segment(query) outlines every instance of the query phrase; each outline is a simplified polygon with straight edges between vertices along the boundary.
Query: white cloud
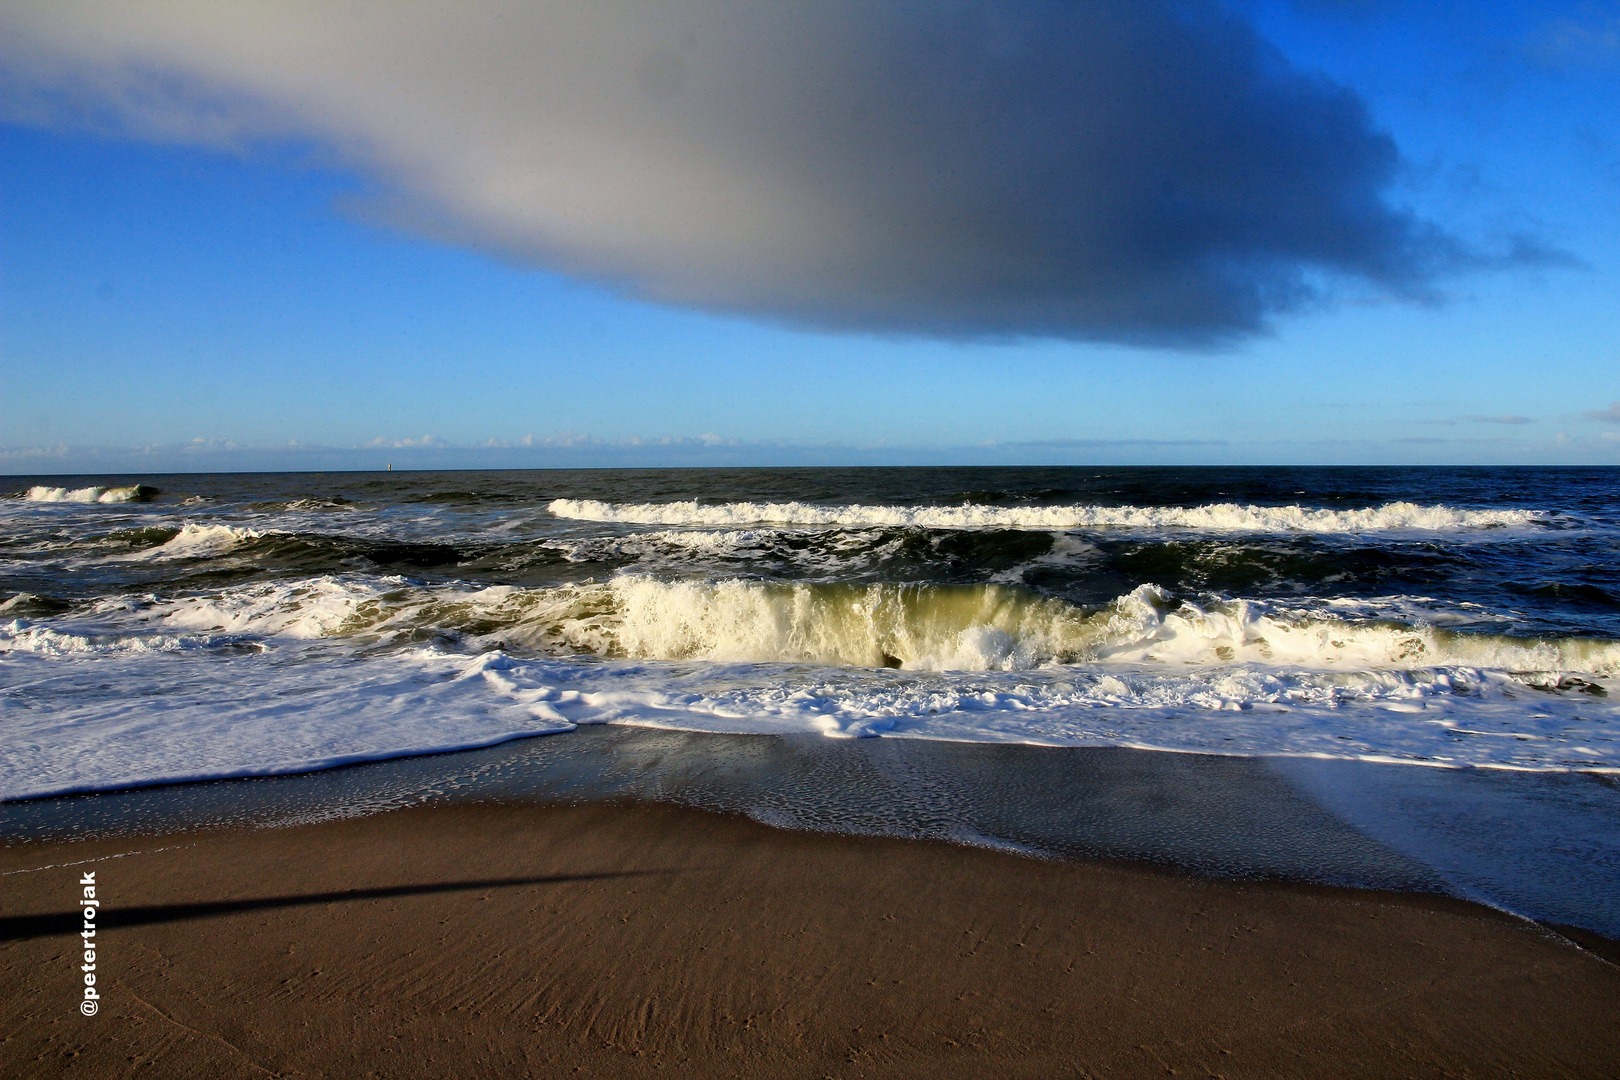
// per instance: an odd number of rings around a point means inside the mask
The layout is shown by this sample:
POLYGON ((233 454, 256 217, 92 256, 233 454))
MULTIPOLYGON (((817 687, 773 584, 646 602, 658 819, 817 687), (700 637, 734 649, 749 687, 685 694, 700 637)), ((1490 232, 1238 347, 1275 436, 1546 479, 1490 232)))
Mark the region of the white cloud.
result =
POLYGON ((383 437, 375 438, 367 445, 374 448, 422 449, 443 448, 451 445, 447 440, 439 436, 428 434, 418 438, 412 437, 397 438, 383 437))

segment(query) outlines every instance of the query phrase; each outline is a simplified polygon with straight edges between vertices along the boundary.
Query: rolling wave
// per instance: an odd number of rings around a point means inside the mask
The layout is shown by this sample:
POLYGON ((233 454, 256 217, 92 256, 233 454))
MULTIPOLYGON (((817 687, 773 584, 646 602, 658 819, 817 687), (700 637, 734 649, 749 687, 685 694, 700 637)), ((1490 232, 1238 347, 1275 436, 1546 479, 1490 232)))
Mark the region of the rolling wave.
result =
POLYGON ((109 487, 95 486, 73 489, 63 487, 41 486, 30 487, 23 497, 26 501, 54 503, 123 503, 148 501, 159 493, 156 489, 142 484, 109 487))
POLYGON ((159 545, 123 555, 110 557, 114 561, 139 561, 212 558, 231 552, 244 543, 258 538, 265 534, 257 530, 227 525, 201 525, 187 522, 173 535, 159 545))
POLYGON ((553 516, 566 519, 660 525, 721 527, 765 523, 810 526, 911 526, 927 528, 1015 528, 1045 530, 1114 527, 1140 529, 1182 528, 1215 532, 1354 534, 1405 530, 1438 532, 1542 526, 1552 523, 1553 516, 1543 511, 1519 509, 1475 510, 1397 502, 1356 510, 1313 509, 1296 505, 1264 506, 1226 503, 1189 507, 1154 507, 1078 505, 1006 507, 967 504, 956 506, 813 505, 799 502, 702 504, 695 502, 617 504, 591 500, 556 499, 546 507, 553 516))
MULTIPOLYGON (((778 663, 933 671, 1017 671, 1065 665, 1195 668, 1239 665, 1310 670, 1413 670, 1453 666, 1537 674, 1538 686, 1571 671, 1602 680, 1620 674, 1620 642, 1594 638, 1529 638, 1503 634, 1458 632, 1392 617, 1406 612, 1397 597, 1344 614, 1330 607, 1292 608, 1245 599, 1198 606, 1147 583, 1099 608, 1086 608, 1010 585, 867 584, 712 580, 668 581, 642 575, 553 587, 421 585, 400 577, 325 577, 266 582, 173 599, 127 597, 100 601, 81 614, 96 624, 96 649, 112 648, 105 623, 126 627, 133 648, 146 633, 289 639, 344 638, 363 648, 441 638, 544 655, 593 655, 634 660, 778 663)), ((32 650, 40 639, 24 619, 0 628, 0 651, 32 650)), ((72 650, 65 638, 52 637, 53 646, 72 650)))
POLYGON ((548 587, 426 582, 401 575, 342 573, 252 582, 186 593, 108 595, 63 609, 22 593, 0 605, 0 656, 15 669, 8 720, 18 752, 0 753, 0 798, 206 777, 299 771, 352 761, 473 746, 590 723, 623 723, 694 730, 1114 746, 1559 770, 1620 769, 1615 691, 1620 691, 1620 641, 1453 632, 1422 622, 1425 598, 1396 596, 1357 601, 1187 603, 1148 583, 1091 608, 1011 585, 759 581, 739 578, 672 580, 640 574, 548 587))

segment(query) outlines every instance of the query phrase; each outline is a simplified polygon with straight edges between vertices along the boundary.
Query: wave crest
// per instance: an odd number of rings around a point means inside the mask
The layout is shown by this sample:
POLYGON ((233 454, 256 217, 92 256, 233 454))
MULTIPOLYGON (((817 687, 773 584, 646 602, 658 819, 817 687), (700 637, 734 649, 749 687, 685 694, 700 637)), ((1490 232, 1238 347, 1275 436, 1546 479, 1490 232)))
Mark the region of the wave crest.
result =
POLYGON ((120 503, 148 501, 159 493, 156 489, 140 483, 135 485, 110 487, 96 486, 74 489, 46 486, 33 486, 24 495, 25 501, 61 503, 120 503))
POLYGON ((1574 670, 1610 675, 1620 670, 1620 643, 1585 639, 1545 641, 1484 634, 1466 634, 1380 621, 1353 622, 1317 613, 1280 612, 1260 603, 1237 601, 1213 610, 1174 600, 1156 585, 1143 585, 1097 612, 1008 586, 776 584, 746 581, 670 582, 628 575, 612 581, 613 602, 601 616, 562 627, 562 637, 597 652, 639 659, 809 663, 928 670, 1016 670, 1058 664, 1206 666, 1244 664, 1314 669, 1407 669, 1456 664, 1520 672, 1574 670))
POLYGON ((928 528, 1015 528, 1046 530, 1104 527, 1148 529, 1183 528, 1217 532, 1251 532, 1360 533, 1403 530, 1448 531, 1523 527, 1548 524, 1552 516, 1541 510, 1475 510, 1397 502, 1356 510, 1313 509, 1296 505, 1262 506, 1227 503, 1188 507, 1067 505, 1036 507, 1003 507, 967 504, 956 506, 815 505, 797 502, 704 505, 694 501, 657 504, 615 504, 592 500, 556 499, 546 507, 553 516, 569 519, 675 526, 729 526, 766 523, 823 526, 912 526, 928 528))
POLYGON ((258 530, 226 525, 201 525, 187 523, 177 532, 158 546, 126 555, 112 557, 112 561, 145 561, 210 558, 228 553, 242 543, 265 535, 258 530))
MULTIPOLYGON (((1412 670, 1450 666, 1537 674, 1531 685, 1547 684, 1546 673, 1579 672, 1606 679, 1620 673, 1620 642, 1591 638, 1540 639, 1454 631, 1387 618, 1347 617, 1319 608, 1293 610, 1243 599, 1204 607, 1175 599, 1156 585, 1146 584, 1098 609, 1087 609, 1011 585, 954 585, 786 583, 739 579, 672 581, 627 574, 606 582, 544 588, 419 586, 398 578, 362 580, 331 577, 252 585, 198 597, 146 603, 127 612, 154 629, 292 638, 347 638, 364 647, 448 637, 476 645, 554 655, 592 654, 633 660, 775 663, 939 671, 1023 670, 1075 663, 1113 669, 1251 666, 1335 671, 1412 670)), ((110 606, 97 615, 120 617, 110 606)))

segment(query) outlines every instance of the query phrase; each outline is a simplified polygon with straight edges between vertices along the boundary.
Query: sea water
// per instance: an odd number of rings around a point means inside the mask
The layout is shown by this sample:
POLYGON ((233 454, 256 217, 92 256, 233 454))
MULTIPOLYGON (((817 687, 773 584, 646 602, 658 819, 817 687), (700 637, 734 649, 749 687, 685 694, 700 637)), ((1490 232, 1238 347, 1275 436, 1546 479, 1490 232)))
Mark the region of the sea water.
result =
MULTIPOLYGON (((1620 755, 1620 469, 940 468, 476 472, 15 478, 0 513, 0 799, 16 799, 201 779, 294 773, 613 724, 721 734, 900 739, 1191 752, 1261 760, 1349 821, 1389 791, 1346 802, 1338 780, 1367 765, 1561 776, 1612 790, 1620 755)), ((1499 812, 1519 795, 1485 798, 1499 812)))

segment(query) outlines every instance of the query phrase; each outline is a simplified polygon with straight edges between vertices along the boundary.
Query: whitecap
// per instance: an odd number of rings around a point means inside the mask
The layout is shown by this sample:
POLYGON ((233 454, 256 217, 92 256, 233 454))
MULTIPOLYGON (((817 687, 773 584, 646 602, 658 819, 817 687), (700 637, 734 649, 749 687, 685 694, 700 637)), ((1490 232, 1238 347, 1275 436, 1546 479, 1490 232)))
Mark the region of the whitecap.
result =
POLYGON ((1345 534, 1397 531, 1446 531, 1529 527, 1550 524, 1553 516, 1544 511, 1521 509, 1478 510, 1399 502, 1361 509, 1338 510, 1222 503, 1191 507, 1154 507, 1075 505, 1006 507, 966 504, 958 506, 818 505, 795 502, 704 505, 693 501, 658 504, 615 504, 592 500, 555 499, 546 507, 553 516, 570 519, 664 525, 717 527, 765 523, 846 527, 877 526, 911 526, 929 528, 1003 528, 1049 530, 1097 528, 1165 529, 1180 528, 1212 532, 1345 534))
POLYGON ((120 503, 145 501, 156 493, 155 489, 139 484, 126 486, 93 486, 75 489, 47 486, 32 486, 24 496, 25 500, 34 502, 69 503, 120 503))
POLYGON ((112 557, 111 561, 141 561, 215 557, 229 552, 242 543, 263 536, 262 532, 248 528, 220 524, 208 525, 186 523, 175 536, 158 546, 126 555, 112 557))

